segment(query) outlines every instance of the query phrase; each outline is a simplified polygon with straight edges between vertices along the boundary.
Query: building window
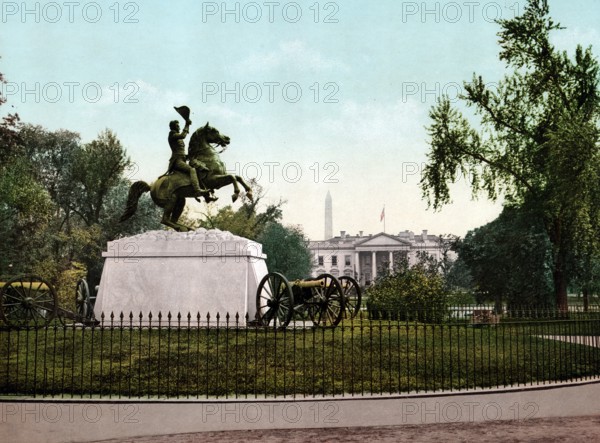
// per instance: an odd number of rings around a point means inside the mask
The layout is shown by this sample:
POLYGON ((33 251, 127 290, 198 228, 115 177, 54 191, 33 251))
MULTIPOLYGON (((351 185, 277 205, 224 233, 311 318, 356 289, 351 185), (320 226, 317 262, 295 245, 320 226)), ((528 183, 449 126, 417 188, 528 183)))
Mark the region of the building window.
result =
POLYGON ((322 256, 318 256, 318 264, 319 266, 323 266, 324 264, 324 257, 322 256))
POLYGON ((345 266, 350 266, 351 264, 351 256, 349 255, 345 255, 345 266))
POLYGON ((336 257, 335 255, 331 257, 331 262, 332 266, 337 266, 337 255, 336 257))

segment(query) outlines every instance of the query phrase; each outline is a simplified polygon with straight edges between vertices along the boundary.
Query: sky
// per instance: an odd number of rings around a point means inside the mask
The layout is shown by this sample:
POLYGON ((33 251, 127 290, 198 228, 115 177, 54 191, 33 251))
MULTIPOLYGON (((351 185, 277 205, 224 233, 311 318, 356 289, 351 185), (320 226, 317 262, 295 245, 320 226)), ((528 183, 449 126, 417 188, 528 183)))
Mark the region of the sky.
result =
MULTIPOLYGON (((212 2, 176 0, 125 2, 1 2, 0 69, 8 81, 0 90, 9 102, 0 109, 1 113, 18 112, 22 120, 54 130, 64 128, 80 133, 83 142, 92 141, 105 127, 115 131, 135 165, 127 174, 130 179, 151 182, 166 170, 170 153, 167 141, 169 120, 179 118, 172 107, 186 105, 192 109, 192 131, 208 122, 233 140, 221 157, 230 172, 256 179, 266 192, 264 203, 283 201, 283 223, 301 226, 312 241, 324 239, 324 199, 329 190, 333 200, 333 232, 376 234, 384 230, 380 215, 385 206, 385 230, 391 234, 406 230, 464 236, 466 232, 493 220, 501 212, 501 202, 490 202, 483 196, 473 200, 466 179, 452 186, 453 203, 436 212, 429 208, 419 188, 420 174, 427 159, 429 109, 444 92, 453 100, 475 72, 489 82, 497 82, 506 72, 498 57, 496 18, 511 18, 522 12, 526 2, 514 0, 467 2, 399 1, 395 0, 212 2)), ((567 28, 552 38, 556 46, 572 53, 578 43, 600 49, 600 2, 595 0, 549 0, 552 17, 567 28)), ((230 204, 231 186, 218 191, 218 207, 230 204)), ((192 213, 200 215, 206 208, 193 202, 192 213)))

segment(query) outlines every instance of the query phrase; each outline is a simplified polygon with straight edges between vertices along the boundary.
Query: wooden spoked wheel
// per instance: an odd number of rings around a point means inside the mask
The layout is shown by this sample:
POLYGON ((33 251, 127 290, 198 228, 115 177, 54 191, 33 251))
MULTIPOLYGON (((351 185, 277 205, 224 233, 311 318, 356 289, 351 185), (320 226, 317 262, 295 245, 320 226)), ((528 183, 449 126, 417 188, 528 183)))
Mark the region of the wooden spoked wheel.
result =
POLYGON ((32 327, 41 327, 45 326, 56 316, 57 310, 57 296, 55 291, 51 284, 45 280, 37 276, 31 275, 13 277, 9 282, 4 283, 0 291, 0 315, 4 322, 11 327, 21 328, 32 327))
POLYGON ((93 307, 91 301, 90 292, 87 280, 83 278, 78 281, 76 288, 75 295, 76 312, 77 316, 83 319, 89 319, 93 317, 93 307))
POLYGON ((358 283, 354 278, 347 276, 343 276, 339 278, 340 285, 341 284, 344 297, 345 308, 347 313, 350 318, 354 318, 360 310, 361 306, 361 300, 362 296, 360 287, 358 283))
POLYGON ((294 301, 291 286, 287 279, 283 275, 273 272, 266 275, 260 282, 257 290, 256 311, 257 321, 259 325, 267 327, 280 328, 284 328, 290 323, 293 313, 294 301))
POLYGON ((315 326, 324 327, 334 327, 341 321, 344 311, 344 298, 342 288, 337 278, 330 274, 322 274, 317 277, 317 280, 323 280, 323 285, 311 287, 311 298, 305 302, 309 315, 315 326))

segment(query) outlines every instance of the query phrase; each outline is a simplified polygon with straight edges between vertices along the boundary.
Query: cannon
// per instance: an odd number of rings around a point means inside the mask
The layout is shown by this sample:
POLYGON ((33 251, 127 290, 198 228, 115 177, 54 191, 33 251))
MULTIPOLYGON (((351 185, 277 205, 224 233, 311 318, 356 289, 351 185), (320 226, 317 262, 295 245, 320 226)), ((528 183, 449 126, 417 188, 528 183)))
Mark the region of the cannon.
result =
POLYGON ((315 327, 336 327, 347 312, 350 317, 354 317, 360 308, 360 289, 358 283, 350 277, 343 277, 339 279, 330 274, 322 274, 315 278, 290 281, 280 273, 270 272, 262 279, 258 286, 256 300, 256 323, 261 326, 277 328, 286 328, 293 319, 304 322, 311 321, 315 327))
POLYGON ((89 325, 97 323, 93 314, 93 299, 90 295, 89 287, 85 279, 80 279, 76 285, 75 300, 76 313, 59 306, 57 295, 55 289, 46 279, 33 275, 23 275, 14 277, 5 282, 0 282, 0 319, 10 328, 41 327, 47 326, 53 319, 57 318, 64 324, 74 322, 89 325))

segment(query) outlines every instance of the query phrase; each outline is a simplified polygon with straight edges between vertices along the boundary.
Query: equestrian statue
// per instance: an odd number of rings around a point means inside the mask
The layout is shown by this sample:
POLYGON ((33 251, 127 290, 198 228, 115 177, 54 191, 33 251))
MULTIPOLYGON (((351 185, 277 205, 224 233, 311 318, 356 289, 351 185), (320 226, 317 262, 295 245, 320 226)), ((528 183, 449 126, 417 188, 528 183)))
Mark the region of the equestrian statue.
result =
POLYGON ((234 188, 232 199, 233 203, 238 199, 240 192, 239 184, 244 188, 247 198, 253 199, 252 190, 239 175, 228 174, 224 164, 219 158, 219 154, 223 152, 230 143, 230 138, 208 124, 194 131, 190 139, 186 157, 184 140, 189 132, 189 128, 192 123, 190 119, 190 109, 186 106, 174 108, 185 119, 185 126, 181 132, 178 120, 171 121, 169 125, 170 130, 168 140, 172 152, 167 173, 161 176, 150 185, 143 181, 138 181, 132 184, 129 191, 126 208, 120 219, 121 223, 135 214, 140 196, 149 191, 152 199, 156 205, 164 209, 161 223, 181 232, 185 232, 191 229, 178 222, 186 204, 186 198, 194 198, 198 201, 202 196, 207 203, 218 199, 214 195, 214 190, 232 184, 234 188), (220 152, 216 152, 218 147, 222 148, 220 152))

